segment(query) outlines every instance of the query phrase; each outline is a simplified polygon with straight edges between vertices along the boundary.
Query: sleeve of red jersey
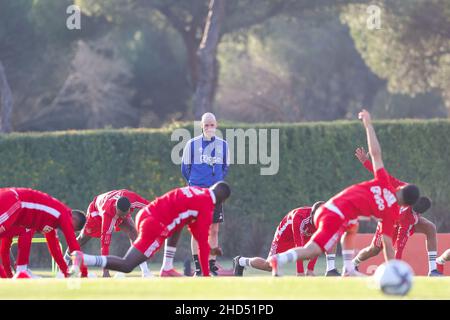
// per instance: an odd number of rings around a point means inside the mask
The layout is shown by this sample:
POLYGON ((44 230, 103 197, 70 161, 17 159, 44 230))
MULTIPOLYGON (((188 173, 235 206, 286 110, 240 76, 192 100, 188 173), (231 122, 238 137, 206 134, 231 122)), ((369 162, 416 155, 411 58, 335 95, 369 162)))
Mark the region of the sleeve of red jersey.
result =
POLYGON ((295 247, 298 247, 303 246, 303 236, 301 233, 300 228, 302 220, 300 215, 299 214, 295 214, 292 221, 292 232, 294 240, 295 247))
POLYGON ((13 239, 13 237, 7 237, 3 238, 0 238, 1 242, 1 249, 0 247, 1 252, 1 256, 3 268, 5 273, 5 277, 10 278, 14 277, 13 276, 13 275, 11 267, 10 254, 10 250, 13 239))
MULTIPOLYGON (((299 214, 295 214, 292 221, 292 232, 294 240, 294 245, 295 247, 299 247, 303 246, 303 235, 301 234, 300 227, 302 219, 301 218, 299 214)), ((303 260, 297 260, 296 264, 297 272, 298 274, 302 274, 304 273, 303 260)))
POLYGON ((366 160, 363 164, 363 165, 369 172, 373 173, 373 166, 371 161, 370 160, 366 160))
POLYGON ((56 230, 52 230, 52 231, 45 234, 46 239, 48 248, 51 255, 57 264, 62 273, 67 277, 68 275, 68 267, 63 257, 63 254, 60 245, 59 239, 57 235, 56 230))
POLYGON ((199 254, 199 258, 203 275, 205 276, 209 276, 209 262, 208 262, 210 251, 210 247, 208 241, 209 232, 210 226, 212 222, 212 215, 205 212, 199 212, 199 216, 196 221, 189 225, 189 229, 194 237, 198 241, 199 254))
POLYGON ((33 235, 35 234, 34 230, 23 230, 20 234, 18 238, 18 248, 17 261, 17 265, 28 265, 29 261, 33 235))
POLYGON ((140 209, 148 205, 150 202, 146 199, 135 193, 132 199, 130 199, 132 203, 131 204, 132 208, 135 209, 140 209))
POLYGON ((63 233, 69 248, 69 252, 71 253, 74 251, 80 251, 80 247, 78 242, 77 242, 74 228, 72 224, 71 214, 70 211, 65 213, 61 214, 60 219, 60 228, 63 233))
POLYGON ((109 250, 111 242, 112 232, 114 230, 115 226, 115 221, 113 221, 113 217, 112 217, 106 212, 102 215, 102 219, 101 242, 101 255, 109 255, 109 250))

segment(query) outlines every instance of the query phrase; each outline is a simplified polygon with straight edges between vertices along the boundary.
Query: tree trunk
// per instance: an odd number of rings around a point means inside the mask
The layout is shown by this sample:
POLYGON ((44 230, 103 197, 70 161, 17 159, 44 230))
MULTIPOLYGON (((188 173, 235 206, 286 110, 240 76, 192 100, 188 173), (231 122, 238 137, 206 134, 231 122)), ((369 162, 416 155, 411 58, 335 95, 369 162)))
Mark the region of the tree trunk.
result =
POLYGON ((217 74, 218 70, 216 56, 221 32, 220 32, 225 10, 225 0, 210 0, 208 16, 202 40, 197 52, 198 64, 198 75, 197 84, 193 100, 194 104, 194 115, 198 120, 204 112, 212 111, 212 102, 214 98, 215 86, 217 79, 217 74))
POLYGON ((11 122, 11 117, 13 106, 12 94, 8 83, 5 71, 3 65, 0 60, 0 89, 1 105, 0 118, 1 116, 0 125, 0 132, 4 133, 8 133, 12 131, 11 122))
POLYGON ((193 91, 197 88, 198 72, 198 56, 197 58, 198 42, 195 38, 191 33, 186 33, 182 35, 187 52, 187 58, 190 77, 191 90, 193 91))

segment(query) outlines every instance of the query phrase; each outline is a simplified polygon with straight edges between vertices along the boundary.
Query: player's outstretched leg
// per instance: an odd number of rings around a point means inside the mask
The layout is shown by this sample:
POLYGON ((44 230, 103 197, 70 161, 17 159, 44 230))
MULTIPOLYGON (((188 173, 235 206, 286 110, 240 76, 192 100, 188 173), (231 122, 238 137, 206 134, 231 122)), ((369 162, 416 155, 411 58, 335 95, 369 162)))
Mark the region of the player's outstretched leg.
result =
POLYGON ((233 260, 233 264, 234 276, 243 276, 243 272, 246 266, 247 267, 265 271, 270 272, 272 271, 272 269, 269 262, 266 260, 262 258, 258 257, 248 258, 249 257, 236 256, 233 260))
POLYGON ((436 259, 437 270, 442 274, 444 274, 444 268, 445 262, 449 261, 450 259, 450 249, 447 249, 443 254, 436 259))
POLYGON ((347 228, 347 229, 341 238, 341 242, 343 261, 343 267, 342 276, 363 276, 363 274, 358 271, 355 267, 355 265, 353 261, 354 255, 355 242, 356 234, 358 229, 358 225, 356 224, 347 228))
POLYGON ((126 273, 129 273, 140 264, 146 261, 148 258, 138 250, 134 247, 130 247, 130 248, 124 257, 122 258, 115 256, 96 256, 84 254, 80 251, 76 251, 72 253, 72 265, 71 274, 79 275, 80 269, 83 264, 87 266, 94 266, 108 269, 126 273))
POLYGON ((336 251, 337 245, 335 245, 329 253, 326 253, 326 271, 325 276, 328 277, 341 276, 341 274, 337 271, 335 263, 336 255, 336 251))
POLYGON ((320 246, 313 241, 310 241, 307 245, 303 247, 299 247, 291 249, 279 254, 272 255, 267 259, 272 269, 272 276, 279 276, 281 275, 280 271, 280 267, 290 262, 295 262, 298 260, 309 260, 314 258, 318 256, 323 252, 320 246))
POLYGON ((437 255, 437 230, 435 224, 424 217, 420 216, 418 223, 414 227, 415 231, 419 233, 425 234, 426 238, 426 242, 428 258, 429 268, 428 276, 442 276, 442 273, 437 270, 437 265, 436 261, 437 255))
POLYGON ((376 246, 375 247, 373 244, 369 246, 360 250, 356 256, 352 261, 356 271, 359 271, 359 266, 361 262, 365 261, 370 258, 376 256, 381 252, 381 248, 376 246))
POLYGON ((160 277, 180 277, 184 275, 180 273, 173 267, 173 262, 176 251, 176 247, 181 234, 181 230, 176 232, 169 238, 165 240, 164 256, 163 263, 160 272, 160 277))

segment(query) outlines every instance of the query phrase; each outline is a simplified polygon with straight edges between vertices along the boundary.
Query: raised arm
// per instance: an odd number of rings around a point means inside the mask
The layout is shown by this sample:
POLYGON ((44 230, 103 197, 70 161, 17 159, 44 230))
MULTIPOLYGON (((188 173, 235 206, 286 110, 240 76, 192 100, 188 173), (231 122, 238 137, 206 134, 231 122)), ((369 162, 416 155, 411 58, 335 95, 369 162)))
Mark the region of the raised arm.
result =
POLYGON ((47 243, 48 248, 51 255, 55 261, 58 266, 60 270, 64 275, 66 277, 68 277, 68 267, 66 261, 64 260, 62 251, 58 236, 57 235, 56 230, 53 230, 45 234, 45 236, 47 243))
MULTIPOLYGON (((302 221, 301 217, 298 213, 293 217, 292 224, 292 232, 294 240, 294 243, 295 247, 303 247, 305 244, 303 235, 300 230, 300 226, 302 221)), ((296 263, 296 270, 297 276, 304 276, 304 271, 303 260, 297 260, 296 263)))
POLYGON ((374 172, 378 171, 379 169, 384 168, 382 157, 381 147, 378 140, 372 123, 370 114, 367 110, 363 109, 359 114, 359 118, 363 123, 366 130, 368 148, 373 162, 373 168, 374 172))
MULTIPOLYGON (((367 153, 363 147, 360 147, 355 150, 355 155, 358 159, 369 172, 374 173, 372 163, 369 158, 369 154, 367 153)), ((402 181, 398 179, 393 176, 389 175, 389 179, 391 184, 394 188, 398 188, 407 184, 407 183, 402 181)))
POLYGON ((369 172, 373 173, 373 167, 371 162, 369 158, 369 153, 366 152, 364 148, 365 147, 360 147, 355 150, 355 155, 357 158, 369 172))

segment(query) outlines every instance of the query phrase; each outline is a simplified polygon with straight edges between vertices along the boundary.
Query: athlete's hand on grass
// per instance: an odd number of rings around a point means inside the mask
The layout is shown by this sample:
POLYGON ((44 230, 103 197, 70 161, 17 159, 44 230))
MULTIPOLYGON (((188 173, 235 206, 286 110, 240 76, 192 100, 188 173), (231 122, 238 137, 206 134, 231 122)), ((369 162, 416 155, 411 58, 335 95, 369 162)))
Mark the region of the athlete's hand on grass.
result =
POLYGON ((104 269, 103 272, 103 277, 106 278, 110 278, 111 276, 108 269, 104 269))
POLYGON ((306 275, 309 276, 315 277, 315 275, 314 271, 308 270, 307 271, 306 275))
POLYGON ((369 153, 367 153, 364 148, 365 147, 359 147, 361 148, 357 148, 355 152, 355 155, 361 163, 363 163, 368 160, 369 160, 369 153))
POLYGON ((210 255, 217 256, 222 256, 223 254, 223 252, 221 248, 219 247, 215 247, 217 248, 211 248, 210 253, 210 255))

